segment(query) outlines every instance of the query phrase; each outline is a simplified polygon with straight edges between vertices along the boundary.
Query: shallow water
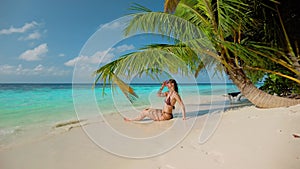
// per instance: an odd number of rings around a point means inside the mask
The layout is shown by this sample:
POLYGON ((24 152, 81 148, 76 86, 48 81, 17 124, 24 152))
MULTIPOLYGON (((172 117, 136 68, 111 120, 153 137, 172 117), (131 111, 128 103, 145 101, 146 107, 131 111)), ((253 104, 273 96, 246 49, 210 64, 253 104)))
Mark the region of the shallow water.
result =
MULTIPOLYGON (((79 84, 75 85, 69 84, 0 84, 0 145, 2 145, 12 141, 19 137, 24 137, 29 133, 38 133, 48 131, 54 126, 59 123, 76 119, 79 117, 77 113, 84 111, 86 116, 93 115, 92 105, 93 100, 96 103, 98 112, 103 114, 116 112, 119 111, 126 111, 126 108, 133 106, 137 108, 152 105, 153 100, 157 100, 156 95, 157 90, 160 86, 160 84, 133 84, 132 86, 139 98, 135 99, 132 103, 127 100, 120 90, 116 89, 112 92, 113 88, 107 87, 104 90, 106 94, 103 96, 103 88, 100 84, 93 90, 91 84, 79 84), (78 105, 80 105, 80 109, 77 109, 78 105)), ((224 85, 218 84, 205 84, 191 85, 183 84, 179 86, 179 92, 183 98, 192 95, 221 95, 230 92, 238 91, 235 85, 229 84, 224 85)))

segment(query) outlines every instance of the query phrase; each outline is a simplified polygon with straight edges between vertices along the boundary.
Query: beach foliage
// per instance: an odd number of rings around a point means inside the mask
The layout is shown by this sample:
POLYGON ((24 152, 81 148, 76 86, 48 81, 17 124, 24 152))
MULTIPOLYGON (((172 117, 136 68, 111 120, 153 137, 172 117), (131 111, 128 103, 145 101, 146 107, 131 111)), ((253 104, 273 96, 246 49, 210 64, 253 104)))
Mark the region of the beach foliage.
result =
MULTIPOLYGON (((181 73, 186 74, 190 71, 197 76, 200 70, 204 68, 213 67, 218 71, 225 72, 241 91, 251 102, 259 107, 278 107, 300 103, 300 101, 291 100, 268 94, 256 88, 255 83, 264 79, 268 80, 277 77, 288 79, 290 83, 296 84, 300 84, 300 72, 297 66, 299 54, 293 48, 277 7, 280 3, 276 1, 249 0, 165 0, 165 12, 152 12, 147 8, 140 5, 136 5, 132 8, 139 11, 133 14, 132 19, 124 31, 125 36, 133 35, 137 32, 154 33, 158 33, 176 40, 176 44, 154 44, 135 52, 122 56, 118 59, 100 68, 95 72, 98 76, 97 80, 100 79, 112 81, 114 76, 121 77, 129 77, 136 74, 143 74, 152 75, 167 70, 174 73, 181 73)), ((273 85, 271 82, 264 85, 273 85)))

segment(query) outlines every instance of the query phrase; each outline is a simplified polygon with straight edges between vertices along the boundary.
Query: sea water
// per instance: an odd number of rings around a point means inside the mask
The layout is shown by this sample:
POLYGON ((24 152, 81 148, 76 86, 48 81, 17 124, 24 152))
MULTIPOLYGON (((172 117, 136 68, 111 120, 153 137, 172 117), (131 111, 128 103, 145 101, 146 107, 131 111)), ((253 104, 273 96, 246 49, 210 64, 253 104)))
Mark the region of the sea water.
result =
MULTIPOLYGON (((123 94, 118 88, 112 88, 109 85, 104 88, 101 84, 93 88, 93 85, 89 84, 7 84, 0 84, 0 147, 21 137, 25 137, 29 133, 46 133, 57 123, 78 118, 76 106, 78 103, 88 116, 91 103, 91 95, 99 108, 99 113, 112 113, 118 111, 115 105, 122 105, 122 107, 126 107, 126 104, 132 104, 137 107, 141 107, 146 105, 150 105, 151 100, 160 87, 160 84, 131 84, 132 87, 138 96, 132 102, 128 102, 128 99, 120 99, 123 94), (123 102, 125 106, 121 102, 123 102)), ((234 84, 181 84, 179 88, 179 93, 186 96, 195 94, 204 95, 221 95, 227 92, 233 92, 238 91, 234 84)))

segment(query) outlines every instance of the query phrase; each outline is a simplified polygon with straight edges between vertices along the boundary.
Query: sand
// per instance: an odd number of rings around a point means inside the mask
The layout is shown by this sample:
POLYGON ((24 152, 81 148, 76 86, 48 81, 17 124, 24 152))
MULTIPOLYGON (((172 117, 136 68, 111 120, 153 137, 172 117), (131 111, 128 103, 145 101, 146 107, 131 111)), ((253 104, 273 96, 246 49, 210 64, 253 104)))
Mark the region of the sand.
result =
POLYGON ((250 104, 242 104, 226 105, 226 109, 222 111, 221 96, 218 100, 214 100, 213 105, 203 101, 199 104, 190 100, 186 101, 188 112, 188 119, 184 122, 178 113, 173 120, 162 122, 155 122, 147 120, 140 123, 126 122, 122 120, 122 116, 117 113, 73 123, 55 130, 60 131, 35 140, 18 145, 11 146, 0 150, 0 169, 80 169, 84 168, 93 169, 193 169, 220 169, 300 169, 300 129, 300 105, 289 107, 269 109, 260 109, 250 104), (214 111, 208 113, 209 108, 214 111))

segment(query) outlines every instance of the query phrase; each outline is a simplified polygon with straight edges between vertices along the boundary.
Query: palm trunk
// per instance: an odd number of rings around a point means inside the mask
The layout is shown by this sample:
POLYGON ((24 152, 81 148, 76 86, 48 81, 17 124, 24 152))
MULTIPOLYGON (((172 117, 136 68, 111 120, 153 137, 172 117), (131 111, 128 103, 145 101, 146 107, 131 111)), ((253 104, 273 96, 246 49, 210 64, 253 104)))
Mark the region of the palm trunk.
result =
POLYGON ((228 74, 230 78, 239 89, 244 96, 252 103, 258 107, 263 108, 268 108, 283 107, 292 106, 298 104, 300 104, 300 99, 297 99, 285 98, 269 94, 257 88, 250 80, 241 69, 235 69, 233 70, 228 70, 228 74))
MULTIPOLYGON (((297 57, 293 56, 290 55, 290 58, 292 62, 292 64, 296 71, 297 70, 299 72, 300 72, 300 68, 299 59, 297 57)), ((300 75, 298 74, 296 75, 297 79, 299 79, 300 81, 300 75)))

